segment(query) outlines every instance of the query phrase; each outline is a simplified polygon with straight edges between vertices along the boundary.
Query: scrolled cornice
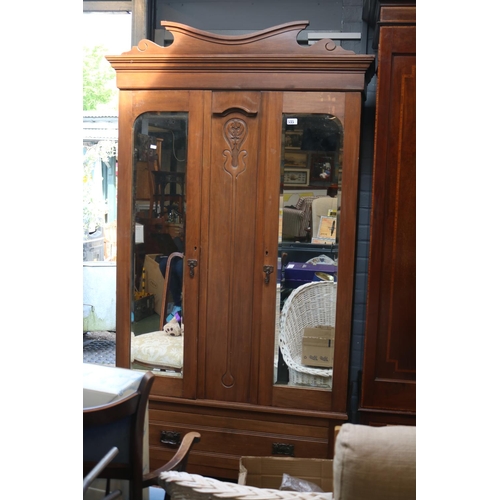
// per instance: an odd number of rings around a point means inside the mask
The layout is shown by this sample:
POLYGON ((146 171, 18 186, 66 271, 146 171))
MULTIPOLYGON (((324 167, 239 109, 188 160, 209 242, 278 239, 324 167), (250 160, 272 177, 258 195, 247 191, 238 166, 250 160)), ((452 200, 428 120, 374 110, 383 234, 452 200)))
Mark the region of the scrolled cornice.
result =
MULTIPOLYGON (((226 73, 232 75, 245 74, 245 82, 249 82, 248 74, 254 75, 254 82, 247 85, 256 88, 255 75, 265 73, 269 88, 279 88, 279 82, 271 82, 286 75, 290 82, 288 86, 292 88, 294 75, 301 74, 303 80, 306 73, 330 74, 369 73, 375 56, 359 54, 344 49, 329 39, 323 39, 310 46, 301 46, 297 41, 297 35, 309 25, 308 21, 291 22, 253 33, 235 36, 220 35, 204 31, 179 23, 164 21, 162 25, 173 34, 174 40, 172 44, 164 48, 149 40, 142 40, 129 51, 117 56, 106 56, 118 75, 122 73, 123 77, 119 79, 123 89, 127 87, 125 72, 129 75, 146 71, 158 74, 176 75, 191 72, 205 75, 209 74, 226 73)), ((196 88, 200 88, 200 84, 193 84, 196 88)), ((133 83, 132 87, 137 88, 137 83, 133 83)))

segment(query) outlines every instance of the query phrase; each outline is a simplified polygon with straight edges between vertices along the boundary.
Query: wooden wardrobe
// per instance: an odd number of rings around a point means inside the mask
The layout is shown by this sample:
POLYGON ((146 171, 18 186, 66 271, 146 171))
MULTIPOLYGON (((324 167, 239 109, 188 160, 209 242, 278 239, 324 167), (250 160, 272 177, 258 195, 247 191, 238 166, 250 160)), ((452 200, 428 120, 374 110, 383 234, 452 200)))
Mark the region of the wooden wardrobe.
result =
POLYGON ((364 358, 361 399, 359 408, 360 422, 374 425, 391 424, 415 425, 416 421, 416 8, 414 2, 382 2, 376 2, 373 10, 378 57, 375 144, 374 156, 370 246, 364 358))
MULTIPOLYGON (((133 229, 138 210, 134 196, 137 120, 142 117, 186 120, 186 147, 176 144, 175 161, 185 161, 185 234, 183 298, 184 342, 182 376, 166 376, 157 371, 149 403, 150 462, 152 469, 172 456, 183 434, 194 429, 202 434, 201 440, 191 452, 188 471, 216 477, 236 479, 241 455, 266 456, 275 454, 302 457, 332 458, 334 428, 347 420, 348 380, 355 254, 360 122, 363 94, 374 67, 374 56, 349 52, 327 39, 308 47, 297 44, 297 34, 309 24, 302 20, 243 36, 220 36, 168 21, 161 24, 175 36, 173 44, 163 48, 145 39, 125 54, 107 57, 116 72, 119 91, 118 241, 117 268, 117 366, 131 367, 131 313, 137 256, 133 229), (310 114, 329 117, 342 127, 342 220, 338 242, 330 248, 338 257, 337 299, 332 387, 293 387, 276 379, 277 353, 276 329, 279 319, 276 297, 280 282, 280 198, 283 176, 282 152, 284 117, 310 114)), ((168 133, 162 147, 168 147, 168 133)))

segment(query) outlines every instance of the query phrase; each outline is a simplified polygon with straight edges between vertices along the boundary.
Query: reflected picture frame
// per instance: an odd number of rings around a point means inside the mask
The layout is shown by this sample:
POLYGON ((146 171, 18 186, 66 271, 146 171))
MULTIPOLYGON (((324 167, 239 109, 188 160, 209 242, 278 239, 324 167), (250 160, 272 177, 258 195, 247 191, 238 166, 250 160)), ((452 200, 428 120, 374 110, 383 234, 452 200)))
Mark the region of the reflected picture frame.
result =
POLYGON ((289 152, 285 152, 284 159, 284 164, 285 168, 289 167, 290 168, 307 168, 307 153, 301 153, 295 152, 291 153, 289 152))
POLYGON ((284 144, 286 149, 301 149, 302 140, 303 134, 303 130, 287 130, 285 133, 285 144, 284 144))
POLYGON ((284 167, 283 184, 285 186, 309 186, 309 177, 310 173, 308 168, 298 168, 284 167))
POLYGON ((311 169, 311 180, 315 182, 331 183, 334 177, 335 169, 335 164, 333 156, 325 154, 312 154, 311 157, 311 161, 310 165, 311 169))
POLYGON ((317 235, 315 235, 318 239, 325 240, 331 240, 335 241, 336 237, 337 228, 336 227, 336 217, 330 216, 321 216, 317 235))

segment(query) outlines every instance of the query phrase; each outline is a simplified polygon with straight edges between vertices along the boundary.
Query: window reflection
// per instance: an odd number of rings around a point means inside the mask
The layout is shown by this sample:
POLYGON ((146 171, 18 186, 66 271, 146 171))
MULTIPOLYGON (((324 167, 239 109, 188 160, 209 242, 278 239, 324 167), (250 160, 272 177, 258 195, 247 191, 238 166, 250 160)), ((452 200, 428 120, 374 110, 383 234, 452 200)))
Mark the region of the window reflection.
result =
POLYGON ((143 115, 136 121, 134 129, 134 201, 136 230, 133 260, 134 280, 134 300, 132 306, 132 349, 131 356, 133 367, 153 369, 159 374, 177 377, 182 377, 184 328, 183 323, 183 301, 184 239, 186 224, 186 180, 188 113, 149 113, 143 115))
POLYGON ((275 380, 277 384, 332 389, 332 373, 335 331, 339 228, 341 207, 343 128, 339 119, 329 114, 283 114, 282 137, 279 247, 275 349, 275 380))

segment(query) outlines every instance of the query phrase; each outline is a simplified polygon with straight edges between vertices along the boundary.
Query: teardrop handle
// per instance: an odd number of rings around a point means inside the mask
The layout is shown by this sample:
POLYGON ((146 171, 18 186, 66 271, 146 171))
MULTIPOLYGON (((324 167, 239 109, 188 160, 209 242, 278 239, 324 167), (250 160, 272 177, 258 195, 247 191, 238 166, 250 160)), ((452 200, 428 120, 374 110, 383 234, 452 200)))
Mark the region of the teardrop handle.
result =
POLYGON ((188 267, 190 268, 190 272, 189 273, 191 278, 195 277, 194 276, 194 268, 197 267, 198 263, 196 259, 188 259, 187 264, 188 262, 188 267))
POLYGON ((263 270, 266 275, 265 279, 265 283, 266 285, 269 284, 270 280, 270 274, 274 272, 274 267, 269 265, 267 265, 263 267, 263 270))

